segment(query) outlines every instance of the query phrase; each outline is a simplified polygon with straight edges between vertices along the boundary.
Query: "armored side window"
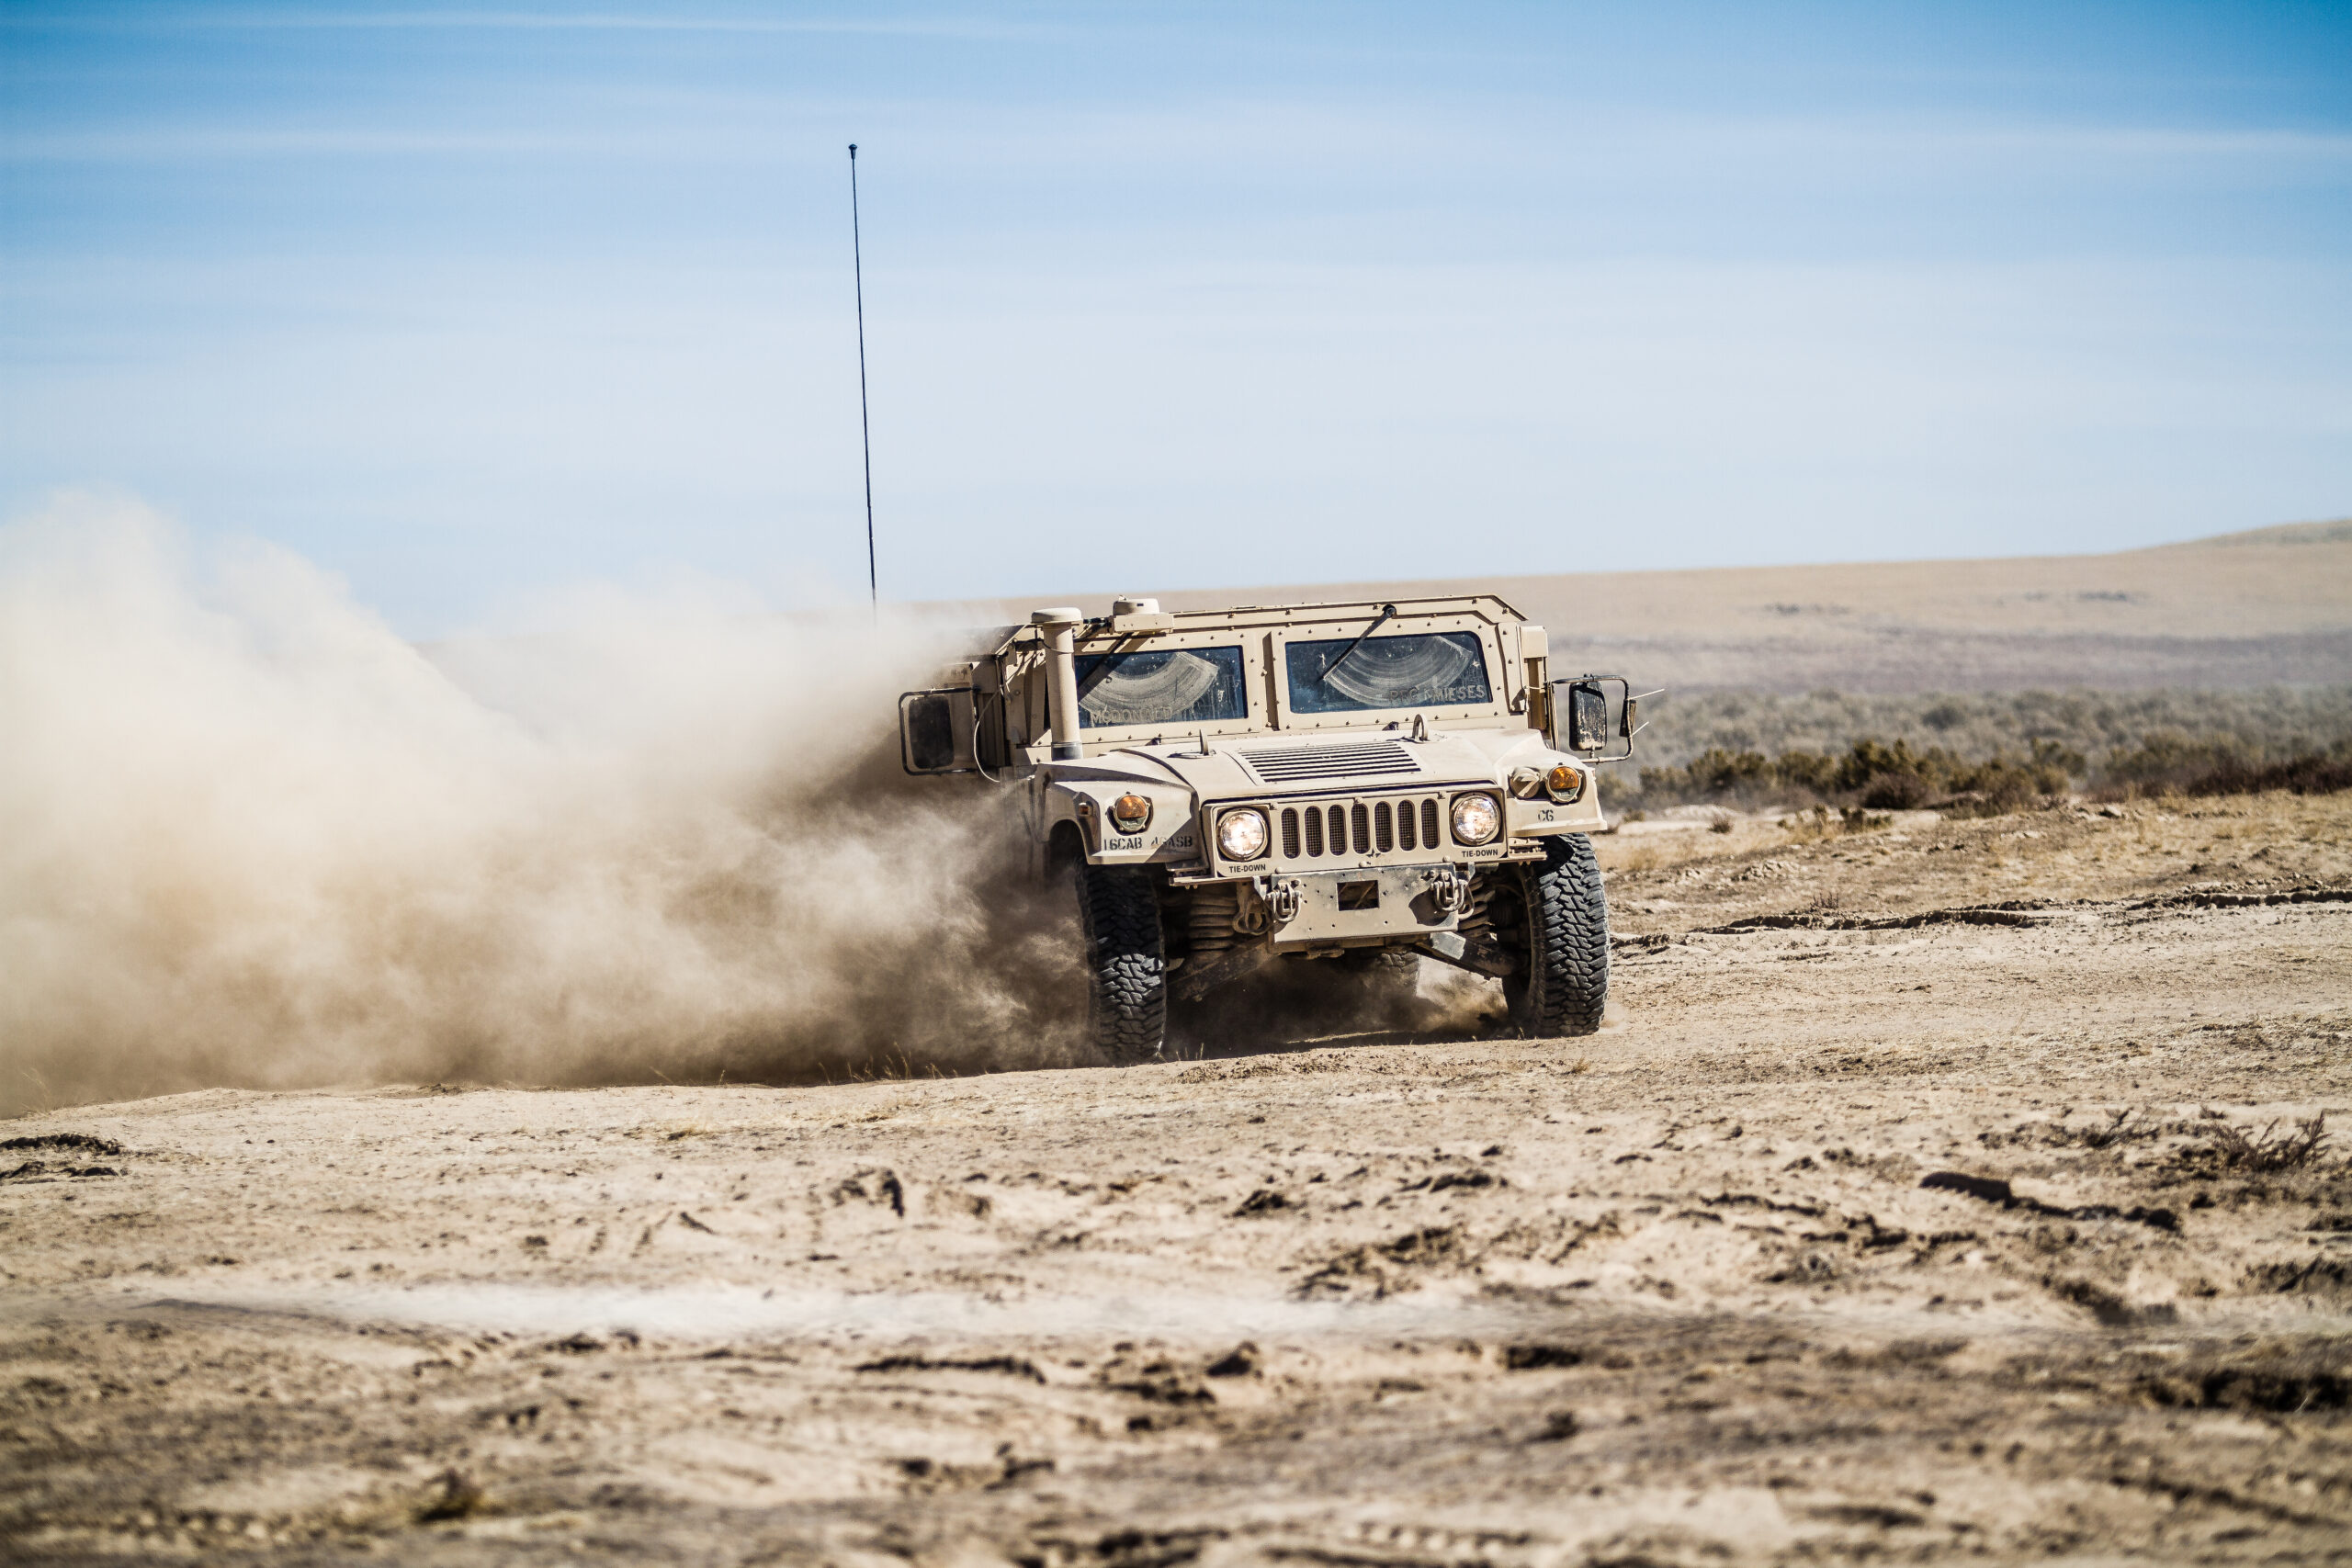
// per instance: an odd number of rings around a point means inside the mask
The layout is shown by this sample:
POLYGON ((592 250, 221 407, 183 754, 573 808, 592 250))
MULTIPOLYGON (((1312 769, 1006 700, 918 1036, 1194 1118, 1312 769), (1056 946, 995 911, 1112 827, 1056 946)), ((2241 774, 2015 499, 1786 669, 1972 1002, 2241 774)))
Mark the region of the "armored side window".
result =
POLYGON ((975 694, 969 688, 951 688, 903 694, 899 704, 902 765, 909 773, 930 774, 977 772, 978 761, 974 753, 975 694))

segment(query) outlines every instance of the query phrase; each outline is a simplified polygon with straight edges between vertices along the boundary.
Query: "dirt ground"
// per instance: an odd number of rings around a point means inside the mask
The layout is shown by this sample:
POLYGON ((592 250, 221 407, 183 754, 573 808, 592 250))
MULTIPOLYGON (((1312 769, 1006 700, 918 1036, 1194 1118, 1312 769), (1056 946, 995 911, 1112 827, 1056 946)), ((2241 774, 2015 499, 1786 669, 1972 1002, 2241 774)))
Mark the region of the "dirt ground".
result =
POLYGON ((818 1087, 388 1088, 277 1095, 221 1091, 46 1112, 0 1127, 0 1556, 50 1562, 130 1558, 1086 1565, 1700 1563, 1968 1558, 2308 1562, 2352 1559, 2352 1171, 2297 1124, 2352 1113, 2352 800, 2271 796, 1946 821, 1917 813, 1860 833, 1819 822, 1643 823, 1603 840, 1618 943, 1612 1024, 1579 1042, 1377 1037, 1226 1054, 1191 1064, 818 1087))

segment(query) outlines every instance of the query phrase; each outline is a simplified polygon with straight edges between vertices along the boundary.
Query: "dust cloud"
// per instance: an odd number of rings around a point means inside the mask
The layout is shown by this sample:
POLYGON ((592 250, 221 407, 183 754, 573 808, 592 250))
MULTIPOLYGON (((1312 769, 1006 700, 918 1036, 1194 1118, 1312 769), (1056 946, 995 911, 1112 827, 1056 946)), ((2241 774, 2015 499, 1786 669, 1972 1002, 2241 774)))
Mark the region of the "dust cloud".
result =
POLYGON ((1034 1065, 1074 1052, 1072 950, 1054 904, 1024 890, 1001 806, 978 790, 902 777, 891 728, 896 694, 927 680, 956 644, 948 628, 782 619, 699 599, 575 598, 525 635, 412 647, 309 562, 270 547, 197 547, 150 510, 77 496, 0 531, 0 1111, 199 1088, 444 1079, 571 1084, 667 1078, 789 1080, 874 1069, 1034 1065))

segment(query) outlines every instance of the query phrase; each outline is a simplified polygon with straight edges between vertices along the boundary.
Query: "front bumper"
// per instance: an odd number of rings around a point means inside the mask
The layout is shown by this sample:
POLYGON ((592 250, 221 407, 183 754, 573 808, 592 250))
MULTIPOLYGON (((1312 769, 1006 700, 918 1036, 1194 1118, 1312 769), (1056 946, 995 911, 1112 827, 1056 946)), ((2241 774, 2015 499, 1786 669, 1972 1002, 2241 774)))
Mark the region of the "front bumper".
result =
POLYGON ((1379 944, 1405 937, 1453 931, 1467 899, 1466 868, 1439 863, 1415 866, 1382 866, 1296 874, 1272 874, 1252 878, 1250 884, 1265 913, 1267 940, 1277 952, 1322 947, 1379 944))

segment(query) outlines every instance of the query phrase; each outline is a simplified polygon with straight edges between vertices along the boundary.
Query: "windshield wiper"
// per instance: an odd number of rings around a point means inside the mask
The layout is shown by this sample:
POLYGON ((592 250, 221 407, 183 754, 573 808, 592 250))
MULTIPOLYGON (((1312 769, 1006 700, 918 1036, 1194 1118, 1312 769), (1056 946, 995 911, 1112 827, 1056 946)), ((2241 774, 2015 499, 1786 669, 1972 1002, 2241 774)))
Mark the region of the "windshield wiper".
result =
POLYGON ((1396 605, 1390 604, 1383 606, 1380 614, 1363 633, 1323 670, 1317 677, 1317 683, 1327 682, 1330 675, 1381 626, 1396 615, 1396 605))

